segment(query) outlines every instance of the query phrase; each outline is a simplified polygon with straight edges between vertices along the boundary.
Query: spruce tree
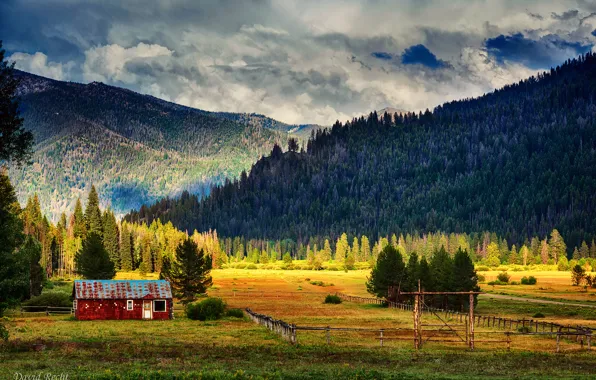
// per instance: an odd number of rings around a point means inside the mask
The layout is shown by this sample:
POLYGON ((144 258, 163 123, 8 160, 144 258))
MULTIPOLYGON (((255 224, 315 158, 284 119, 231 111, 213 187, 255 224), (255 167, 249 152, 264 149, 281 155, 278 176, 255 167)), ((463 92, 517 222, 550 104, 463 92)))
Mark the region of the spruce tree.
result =
POLYGON ((418 287, 418 280, 420 280, 420 264, 418 258, 417 252, 412 252, 409 257, 408 263, 406 269, 407 267, 407 280, 404 287, 404 291, 408 292, 417 291, 418 287))
POLYGON ((132 254, 132 239, 130 231, 128 225, 123 222, 122 227, 120 246, 120 259, 121 269, 124 271, 132 271, 133 267, 132 254))
POLYGON ((211 267, 211 258, 207 255, 205 255, 203 250, 198 251, 198 246, 190 239, 186 239, 176 248, 176 260, 171 260, 165 257, 160 276, 170 282, 175 296, 185 304, 196 300, 198 294, 205 293, 207 289, 212 283, 212 279, 210 273, 211 267))
MULTIPOLYGON (((453 260, 453 267, 451 283, 451 291, 457 292, 474 291, 479 291, 478 278, 473 264, 467 252, 460 249, 458 249, 453 260)), ((469 295, 453 297, 454 308, 462 310, 468 310, 469 302, 469 295)), ((474 307, 477 302, 477 294, 474 297, 474 307)))
MULTIPOLYGON (((430 271, 433 282, 433 291, 442 292, 447 292, 451 290, 453 285, 452 283, 453 277, 453 262, 443 246, 439 250, 434 252, 433 256, 430 263, 430 271)), ((434 305, 446 308, 448 307, 448 296, 440 296, 434 298, 434 305)))
POLYGON ((87 237, 83 242, 83 247, 75 254, 75 264, 76 272, 84 278, 89 279, 112 279, 116 274, 113 262, 111 261, 108 253, 105 249, 100 235, 94 232, 90 232, 87 237))
POLYGON ((367 236, 363 235, 361 238, 361 262, 365 262, 369 261, 371 254, 370 242, 367 236))
POLYGON ((24 244, 19 253, 21 255, 28 261, 29 285, 29 297, 41 295, 43 284, 45 277, 44 271, 40 263, 42 252, 42 247, 38 240, 31 236, 27 236, 24 244))
POLYGON ((596 258, 596 243, 594 239, 593 239, 590 246, 590 257, 592 258, 596 258))
POLYGON ((582 258, 589 258, 590 256, 590 254, 588 246, 586 242, 584 241, 583 240, 579 250, 579 256, 582 258))
POLYGON ((108 208, 103 215, 103 243, 109 255, 117 270, 121 267, 119 247, 119 233, 117 223, 114 215, 112 211, 108 208))
POLYGON ((405 282, 407 274, 405 265, 402 257, 398 250, 387 244, 384 249, 380 252, 375 265, 366 283, 367 291, 379 298, 383 298, 387 299, 392 298, 393 294, 388 294, 392 288, 394 292, 400 291, 401 287, 405 282))
POLYGON ((102 236, 103 232, 101 212, 99 206, 99 200, 97 192, 94 185, 92 185, 89 195, 87 205, 85 211, 85 225, 88 233, 95 233, 100 236, 102 236))
POLYGON ((365 261, 361 259, 361 255, 359 243, 358 239, 356 236, 353 238, 352 249, 351 247, 351 252, 353 256, 355 261, 358 262, 365 261))
POLYGON ((0 148, 0 162, 14 162, 19 166, 27 162, 31 155, 31 148, 33 144, 33 134, 22 126, 24 121, 20 116, 19 104, 17 94, 17 90, 19 81, 14 74, 14 63, 10 64, 5 58, 5 50, 2 49, 2 41, 0 41, 0 148))
POLYGON ((87 230, 85 222, 85 219, 80 198, 78 198, 75 204, 75 208, 74 213, 72 217, 73 223, 73 232, 75 238, 80 238, 84 239, 86 235, 87 230))
POLYGON ((562 236, 560 234, 557 229, 553 229, 551 233, 550 239, 548 243, 552 257, 554 258, 555 262, 558 262, 558 258, 567 255, 567 248, 562 236))

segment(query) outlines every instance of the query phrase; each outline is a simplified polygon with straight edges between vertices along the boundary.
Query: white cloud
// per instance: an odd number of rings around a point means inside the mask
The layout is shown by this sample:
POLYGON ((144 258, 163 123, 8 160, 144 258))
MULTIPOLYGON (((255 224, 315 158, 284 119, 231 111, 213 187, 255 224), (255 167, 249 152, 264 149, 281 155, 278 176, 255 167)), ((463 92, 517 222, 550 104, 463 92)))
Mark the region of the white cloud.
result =
MULTIPOLYGON (((590 34, 595 18, 588 18, 580 26, 579 19, 589 15, 591 10, 575 0, 544 1, 540 0, 490 2, 463 0, 379 0, 363 2, 351 0, 288 0, 245 2, 230 0, 207 2, 180 0, 155 4, 129 2, 89 0, 95 5, 86 11, 94 16, 85 20, 95 25, 90 31, 66 20, 43 26, 44 34, 63 37, 80 49, 79 71, 62 69, 64 79, 95 80, 122 86, 186 105, 212 111, 247 112, 262 113, 288 123, 310 123, 331 124, 337 119, 343 120, 388 106, 415 111, 433 107, 447 101, 481 94, 536 73, 521 64, 498 62, 487 53, 484 46, 486 39, 520 32, 534 40, 553 33, 568 41, 584 44, 595 39, 590 34), (405 48, 421 43, 441 60, 448 62, 450 67, 434 70, 419 65, 402 65, 399 58, 405 48), (571 9, 578 9, 578 20, 551 18, 552 13, 563 14, 571 9), (380 59, 370 56, 374 52, 383 52, 394 59, 380 59)), ((57 62, 48 63, 46 57, 41 68, 57 70, 57 62)), ((53 0, 54 5, 74 0, 53 0)), ((85 6, 81 5, 80 12, 85 13, 85 6)))
POLYGON ((48 62, 48 58, 44 53, 38 52, 32 55, 30 54, 17 52, 6 59, 10 62, 15 62, 15 67, 18 69, 46 77, 58 80, 62 80, 67 79, 69 71, 75 66, 75 62, 71 61, 66 63, 48 62))
POLYGON ((128 84, 135 83, 136 77, 125 69, 126 63, 137 60, 144 60, 157 57, 167 57, 171 56, 173 52, 167 48, 156 44, 149 45, 144 43, 139 43, 136 47, 124 48, 116 44, 92 48, 85 52, 85 61, 82 67, 84 79, 88 81, 119 81, 128 84))

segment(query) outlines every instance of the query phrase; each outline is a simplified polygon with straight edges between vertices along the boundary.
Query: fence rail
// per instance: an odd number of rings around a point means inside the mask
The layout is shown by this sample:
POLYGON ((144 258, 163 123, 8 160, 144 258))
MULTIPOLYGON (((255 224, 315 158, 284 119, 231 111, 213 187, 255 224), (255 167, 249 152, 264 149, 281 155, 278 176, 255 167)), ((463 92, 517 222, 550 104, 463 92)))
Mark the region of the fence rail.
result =
POLYGON ((253 312, 250 308, 245 308, 246 312, 253 321, 268 328, 269 330, 274 332, 281 336, 285 340, 292 344, 296 344, 297 341, 296 336, 296 325, 286 323, 284 321, 275 319, 267 315, 257 313, 253 312))
MULTIPOLYGON (((528 333, 535 332, 553 332, 568 333, 562 335, 577 336, 584 335, 586 332, 593 333, 595 329, 590 327, 579 325, 564 325, 553 322, 534 320, 536 319, 520 319, 491 316, 474 315, 474 325, 480 327, 491 327, 511 330, 513 329, 528 333)), ((386 301, 378 298, 372 298, 353 296, 341 293, 336 293, 337 296, 346 301, 373 304, 385 304, 390 308, 392 308, 409 311, 413 311, 413 305, 405 303, 399 303, 390 301, 386 301)), ((431 308, 424 305, 421 307, 423 312, 443 313, 448 317, 463 322, 469 319, 468 313, 464 313, 452 310, 435 308, 431 308)))
POLYGON ((52 314, 73 314, 73 310, 72 307, 62 307, 40 306, 21 306, 20 310, 21 316, 25 313, 44 313, 48 316, 52 314))

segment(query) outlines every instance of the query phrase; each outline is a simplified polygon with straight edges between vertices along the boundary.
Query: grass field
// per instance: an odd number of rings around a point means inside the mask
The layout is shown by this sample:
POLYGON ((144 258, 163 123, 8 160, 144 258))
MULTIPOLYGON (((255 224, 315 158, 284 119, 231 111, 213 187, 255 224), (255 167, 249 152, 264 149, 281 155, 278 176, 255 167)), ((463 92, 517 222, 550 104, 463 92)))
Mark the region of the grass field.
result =
MULTIPOLYGON (((580 350, 578 343, 562 342, 563 354, 554 354, 554 339, 526 337, 514 340, 511 352, 507 351, 504 344, 479 343, 475 352, 468 352, 462 344, 427 343, 418 354, 413 350, 411 341, 386 339, 384 347, 380 347, 377 333, 331 333, 331 344, 327 345, 324 333, 298 331, 298 346, 291 346, 271 332, 247 319, 227 318, 212 322, 191 321, 183 317, 180 306, 173 321, 75 321, 67 316, 10 317, 11 340, 0 352, 0 378, 14 378, 15 374, 68 374, 70 378, 180 378, 182 374, 188 378, 386 378, 427 379, 450 378, 592 378, 596 364, 596 351, 588 352, 580 350)), ((302 326, 320 326, 382 328, 412 328, 412 313, 377 306, 345 302, 338 305, 323 304, 324 295, 338 291, 355 295, 367 296, 364 285, 368 271, 334 272, 255 270, 227 269, 213 271, 214 285, 209 294, 224 298, 230 307, 246 308, 302 326)), ((530 317, 541 309, 547 318, 596 325, 592 315, 582 307, 526 303, 517 301, 480 299, 476 313, 530 317)), ((537 287, 548 286, 560 297, 565 286, 563 277, 551 279, 538 276, 537 287)), ((138 278, 137 274, 119 273, 117 278, 138 278)), ((404 336, 398 332, 387 332, 385 338, 404 336)), ((425 316, 423 322, 437 322, 435 317, 425 316)), ((517 272, 514 276, 523 276, 529 273, 517 272)))

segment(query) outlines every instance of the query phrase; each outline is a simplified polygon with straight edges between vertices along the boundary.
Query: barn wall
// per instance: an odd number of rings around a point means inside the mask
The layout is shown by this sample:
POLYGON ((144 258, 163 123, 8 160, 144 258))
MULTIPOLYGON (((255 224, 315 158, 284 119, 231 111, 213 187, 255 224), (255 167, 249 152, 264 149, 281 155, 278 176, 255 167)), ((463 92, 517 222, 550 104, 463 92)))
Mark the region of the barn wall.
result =
MULTIPOLYGON (((119 320, 142 319, 143 305, 143 299, 134 300, 133 310, 127 310, 127 300, 78 300, 77 305, 76 318, 80 320, 119 320)), ((166 312, 153 312, 153 319, 161 320, 166 319, 170 319, 170 308, 173 306, 171 300, 166 300, 166 312)))

